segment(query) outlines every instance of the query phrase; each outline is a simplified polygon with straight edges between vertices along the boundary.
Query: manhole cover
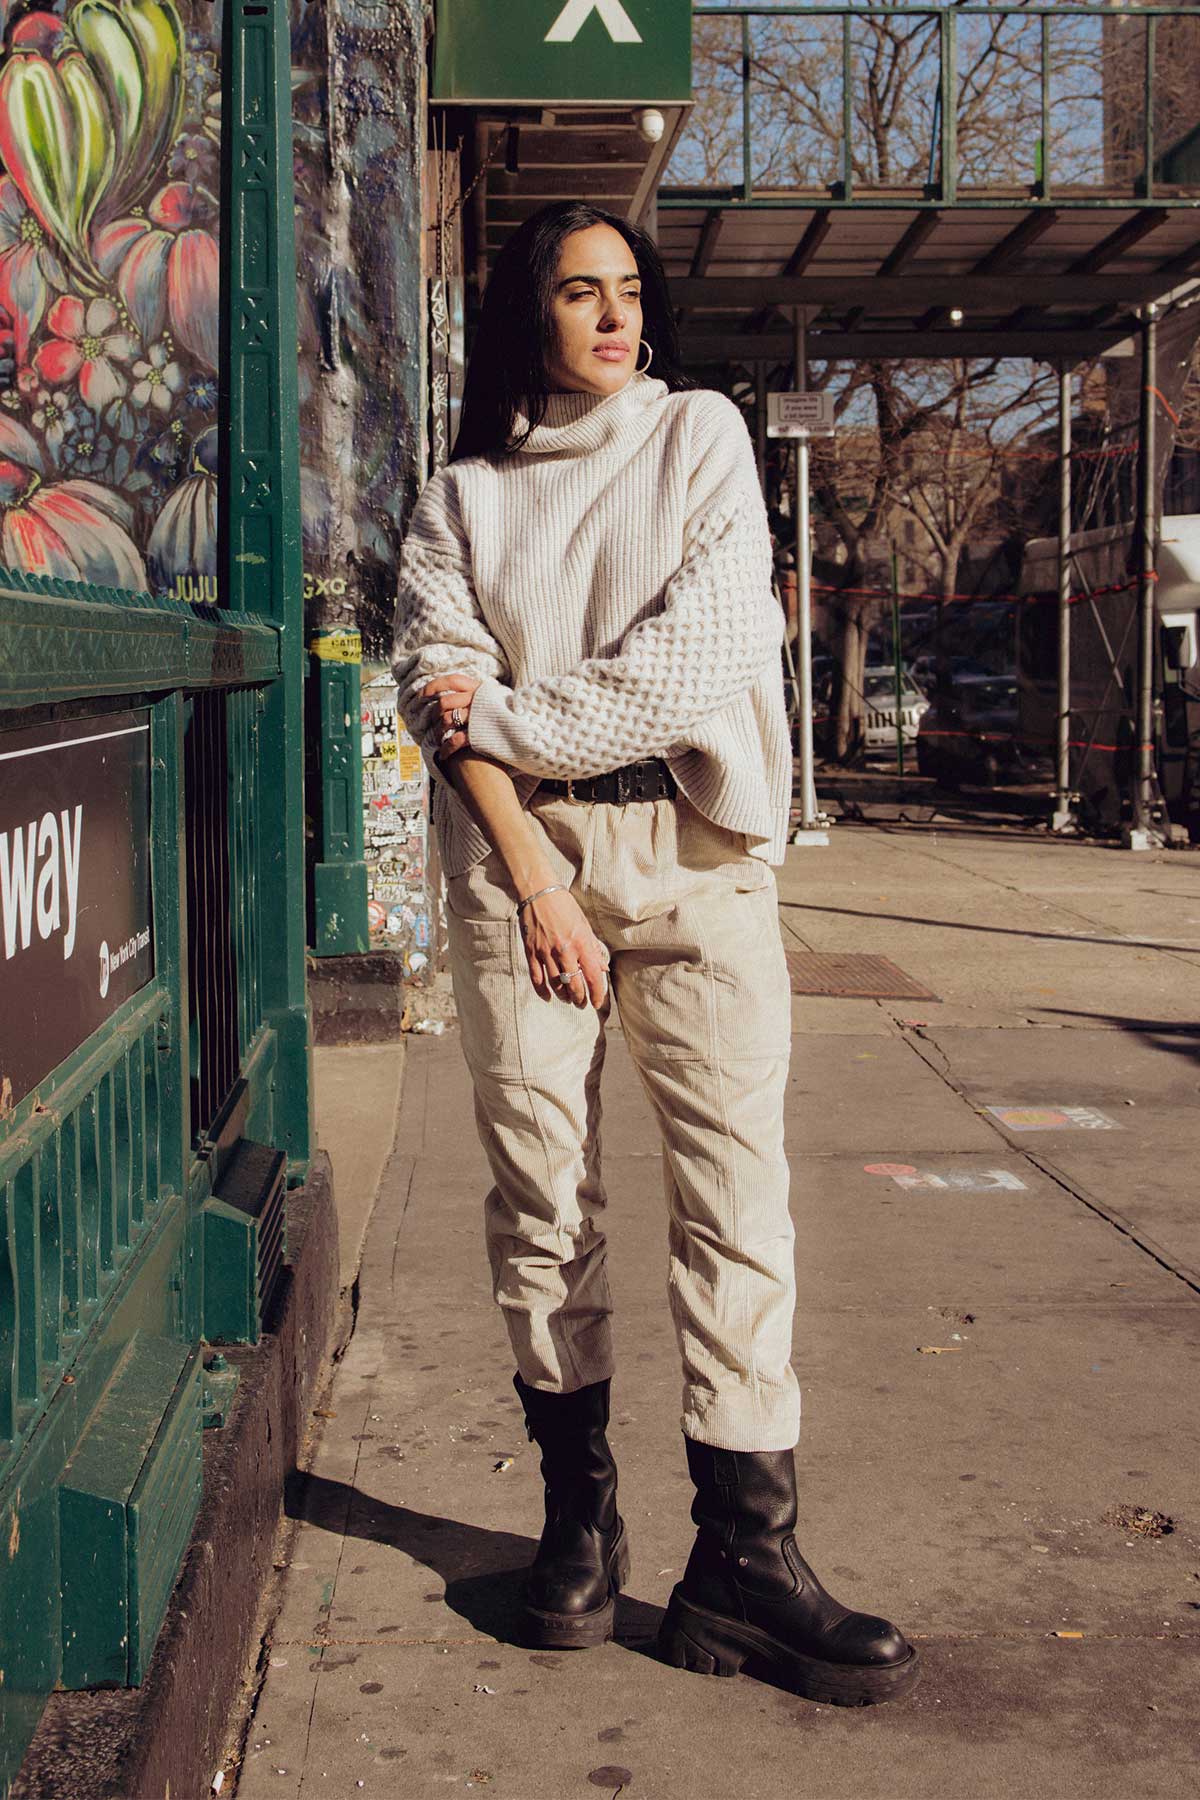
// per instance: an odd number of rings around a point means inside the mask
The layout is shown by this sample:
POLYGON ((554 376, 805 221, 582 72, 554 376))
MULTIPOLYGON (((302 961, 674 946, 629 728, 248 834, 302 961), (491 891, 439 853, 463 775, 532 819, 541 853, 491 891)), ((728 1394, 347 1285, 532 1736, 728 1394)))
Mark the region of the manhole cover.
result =
POLYGON ((865 954, 842 955, 788 950, 786 954, 790 972, 792 991, 798 994, 853 998, 937 1000, 937 996, 929 989, 906 974, 885 957, 865 954))

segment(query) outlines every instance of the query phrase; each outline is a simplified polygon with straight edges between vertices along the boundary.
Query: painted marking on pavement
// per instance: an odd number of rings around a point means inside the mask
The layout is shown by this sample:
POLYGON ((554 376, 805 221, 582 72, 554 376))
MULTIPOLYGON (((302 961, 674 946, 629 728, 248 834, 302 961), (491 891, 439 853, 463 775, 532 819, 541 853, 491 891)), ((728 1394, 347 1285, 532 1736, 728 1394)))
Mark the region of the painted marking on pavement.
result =
POLYGON ((1006 1169, 949 1168, 921 1170, 912 1165, 894 1164, 864 1164, 864 1173, 889 1177, 898 1187, 907 1190, 934 1190, 966 1192, 1027 1191, 1025 1182, 1006 1169))
POLYGON ((1120 1124, 1098 1109, 1085 1106, 1022 1106, 1005 1103, 989 1106, 984 1109, 1008 1130, 1018 1132, 1069 1129, 1094 1130, 1120 1130, 1120 1124))

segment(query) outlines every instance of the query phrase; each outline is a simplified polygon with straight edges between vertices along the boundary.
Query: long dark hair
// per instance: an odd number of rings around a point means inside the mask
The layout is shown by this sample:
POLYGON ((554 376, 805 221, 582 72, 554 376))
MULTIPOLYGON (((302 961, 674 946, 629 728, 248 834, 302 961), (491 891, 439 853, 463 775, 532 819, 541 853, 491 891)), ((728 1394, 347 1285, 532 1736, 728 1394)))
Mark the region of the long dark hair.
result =
POLYGON ((553 302, 562 243, 575 232, 605 224, 620 233, 633 253, 642 287, 643 337, 652 349, 651 371, 673 391, 693 385, 678 367, 678 339, 661 259, 651 237, 629 221, 581 201, 551 203, 526 219, 499 253, 486 290, 465 381, 461 422, 450 460, 519 448, 526 438, 517 433, 516 414, 522 412, 533 428, 544 418, 549 391, 545 356, 553 336, 553 302))

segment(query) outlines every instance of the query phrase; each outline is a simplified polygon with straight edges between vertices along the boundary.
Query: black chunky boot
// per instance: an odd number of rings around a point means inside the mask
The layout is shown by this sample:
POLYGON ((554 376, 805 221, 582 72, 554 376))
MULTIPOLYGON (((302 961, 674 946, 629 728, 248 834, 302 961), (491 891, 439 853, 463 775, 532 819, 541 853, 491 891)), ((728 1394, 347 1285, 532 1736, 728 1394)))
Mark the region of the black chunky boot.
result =
POLYGON ((540 1647, 581 1648, 603 1643, 611 1637, 616 1596, 629 1575, 629 1555, 624 1526, 616 1508, 617 1470, 607 1441, 610 1383, 607 1379, 565 1395, 529 1388, 518 1374, 513 1381, 524 1407, 528 1434, 542 1449, 541 1469, 545 1483, 546 1522, 526 1587, 526 1617, 529 1640, 540 1647))
POLYGON ((805 1697, 830 1704, 858 1707, 900 1697, 914 1686, 919 1674, 918 1654, 895 1627, 884 1619, 846 1609, 828 1594, 796 1549, 797 1492, 793 1452, 739 1452, 717 1449, 685 1438, 689 1470, 697 1492, 691 1514, 699 1529, 683 1578, 675 1587, 659 1637, 659 1656, 673 1666, 707 1674, 732 1677, 750 1657, 769 1665, 788 1687, 805 1697))

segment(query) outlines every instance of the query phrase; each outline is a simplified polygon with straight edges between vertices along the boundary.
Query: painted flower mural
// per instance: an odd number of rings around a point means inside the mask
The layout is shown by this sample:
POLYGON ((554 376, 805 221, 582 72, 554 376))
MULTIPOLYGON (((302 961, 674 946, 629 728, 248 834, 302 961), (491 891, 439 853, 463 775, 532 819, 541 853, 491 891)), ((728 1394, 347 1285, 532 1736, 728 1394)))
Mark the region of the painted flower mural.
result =
POLYGON ((0 301, 17 323, 16 350, 23 363, 27 356, 30 334, 36 330, 54 293, 66 290, 67 276, 43 227, 26 205, 15 182, 7 174, 0 179, 0 301))
POLYGON ((120 398, 128 390, 128 378, 123 368, 133 357, 136 341, 127 333, 118 329, 120 317, 117 307, 105 299, 95 299, 86 307, 79 297, 68 295, 55 302, 46 319, 48 335, 33 357, 33 368, 44 380, 57 383, 78 381, 80 395, 87 405, 96 409, 120 398))
POLYGON ((206 577, 216 581, 217 461, 216 431, 214 427, 200 437, 194 451, 192 472, 175 487, 162 509, 151 536, 148 553, 152 576, 158 586, 168 589, 176 582, 206 577))
POLYGON ((0 563, 44 576, 137 589, 146 587, 144 562, 130 534, 134 508, 116 491, 90 479, 44 480, 46 468, 41 449, 34 436, 16 421, 0 418, 0 563))
POLYGON ((0 564, 58 577, 172 592, 188 574, 214 575, 216 565, 215 411, 218 332, 219 7, 199 0, 63 0, 40 6, 18 2, 0 10, 4 30, 0 74, 0 564))

